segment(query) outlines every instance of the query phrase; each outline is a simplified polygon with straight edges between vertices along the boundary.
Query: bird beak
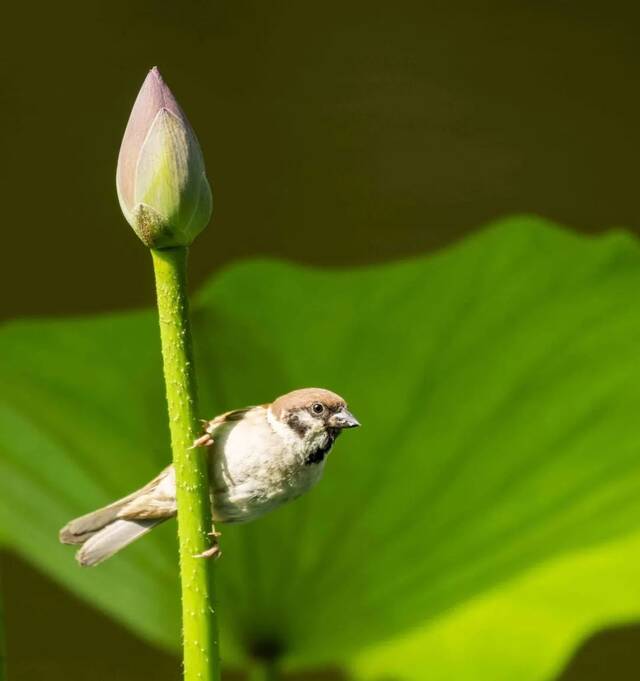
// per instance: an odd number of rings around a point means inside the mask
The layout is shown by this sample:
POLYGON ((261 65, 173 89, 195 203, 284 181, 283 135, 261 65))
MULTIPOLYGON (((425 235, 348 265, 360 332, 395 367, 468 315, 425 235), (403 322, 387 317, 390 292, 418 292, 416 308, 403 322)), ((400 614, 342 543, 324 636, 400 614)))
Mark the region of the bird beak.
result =
POLYGON ((345 408, 343 408, 329 419, 329 424, 331 427, 343 429, 359 427, 361 425, 356 418, 345 408))

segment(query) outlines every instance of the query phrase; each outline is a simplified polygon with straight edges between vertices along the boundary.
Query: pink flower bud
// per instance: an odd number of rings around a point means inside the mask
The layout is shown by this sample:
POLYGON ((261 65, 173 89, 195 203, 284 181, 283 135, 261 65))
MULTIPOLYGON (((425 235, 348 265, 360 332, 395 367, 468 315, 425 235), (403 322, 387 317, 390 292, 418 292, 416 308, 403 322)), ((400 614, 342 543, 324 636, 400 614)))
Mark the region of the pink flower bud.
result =
POLYGON ((197 139, 186 117, 155 66, 147 76, 136 99, 125 131, 119 154, 116 178, 118 196, 123 214, 136 233, 148 247, 163 248, 189 245, 210 219, 212 205, 210 188, 206 177, 203 156, 197 139))

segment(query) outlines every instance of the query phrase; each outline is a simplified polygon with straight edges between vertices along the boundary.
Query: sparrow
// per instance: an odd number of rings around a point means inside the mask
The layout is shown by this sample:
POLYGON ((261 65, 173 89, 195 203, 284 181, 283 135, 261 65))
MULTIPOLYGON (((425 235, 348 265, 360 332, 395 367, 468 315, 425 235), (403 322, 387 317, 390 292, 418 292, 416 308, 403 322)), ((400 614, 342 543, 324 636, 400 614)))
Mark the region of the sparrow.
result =
MULTIPOLYGON (((252 520, 300 496, 314 486, 322 476, 327 456, 341 431, 360 425, 340 396, 328 390, 317 388, 306 388, 293 391, 277 398, 274 402, 227 412, 204 422, 204 434, 195 440, 193 447, 206 447, 213 522, 238 523, 252 520)), ((60 532, 61 543, 81 545, 76 557, 81 566, 94 566, 108 558, 164 521, 175 516, 177 512, 175 470, 171 464, 144 487, 105 507, 70 521, 60 532)), ((219 533, 212 531, 213 547, 201 555, 212 556, 219 554, 217 539, 219 533)))

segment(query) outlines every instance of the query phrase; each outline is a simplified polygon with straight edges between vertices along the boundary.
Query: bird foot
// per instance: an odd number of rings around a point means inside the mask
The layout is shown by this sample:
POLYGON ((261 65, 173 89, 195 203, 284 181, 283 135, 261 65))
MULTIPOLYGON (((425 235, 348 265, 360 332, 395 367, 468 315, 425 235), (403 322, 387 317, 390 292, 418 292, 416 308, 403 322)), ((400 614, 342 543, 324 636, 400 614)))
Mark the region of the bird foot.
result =
POLYGON ((189 449, 194 449, 200 447, 206 447, 211 446, 214 442, 214 440, 209 433, 206 433, 201 436, 195 440, 189 449))
POLYGON ((223 554, 217 542, 208 549, 199 554, 196 554, 192 557, 197 558, 205 558, 218 559, 223 554))
POLYGON ((223 554, 219 546, 218 539, 222 534, 214 529, 213 529, 207 533, 212 539, 212 546, 208 549, 199 554, 194 555, 195 558, 210 558, 217 559, 223 554))

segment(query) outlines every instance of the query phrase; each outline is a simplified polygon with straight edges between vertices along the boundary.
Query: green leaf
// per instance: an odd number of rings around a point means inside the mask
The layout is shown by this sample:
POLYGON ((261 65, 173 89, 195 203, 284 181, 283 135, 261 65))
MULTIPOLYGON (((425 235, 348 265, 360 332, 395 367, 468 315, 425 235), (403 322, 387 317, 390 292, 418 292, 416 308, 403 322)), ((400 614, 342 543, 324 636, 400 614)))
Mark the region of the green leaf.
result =
POLYGON ((174 645, 179 635, 179 601, 174 586, 177 574, 172 528, 166 527, 150 536, 146 545, 133 546, 124 560, 109 561, 101 570, 80 570, 67 547, 57 544, 57 532, 68 519, 119 497, 126 490, 153 476, 168 461, 167 431, 162 400, 163 388, 154 315, 146 314, 48 322, 23 321, 5 325, 0 335, 0 531, 4 542, 74 591, 99 605, 161 645, 174 645))
MULTIPOLYGON (((322 484, 306 497, 250 525, 223 528, 223 556, 218 568, 225 659, 241 660, 256 644, 280 646, 291 666, 344 662, 362 678, 416 678, 507 679, 509 670, 527 668, 533 681, 558 666, 585 631, 620 616, 610 559, 635 561, 639 549, 623 539, 640 528, 640 426, 636 414, 640 399, 640 315, 634 310, 640 283, 640 249, 628 235, 585 240, 533 218, 517 218, 499 224, 434 257, 350 271, 316 271, 273 262, 242 263, 221 274, 197 296, 193 310, 203 418, 233 407, 264 402, 296 386, 319 385, 343 393, 364 428, 344 434, 332 452, 322 484), (491 639, 514 642, 514 632, 521 632, 521 645, 506 656, 491 639), (587 554, 607 562, 607 580, 581 559, 587 554), (556 636, 545 657, 532 646, 556 636), (542 634, 530 623, 557 622, 542 634), (564 597, 574 583, 576 599, 564 597)), ((174 530, 168 524, 93 571, 77 569, 69 549, 56 544, 57 530, 69 519, 144 484, 169 459, 155 315, 139 313, 82 320, 14 322, 0 331, 0 533, 13 548, 74 590, 160 645, 178 644, 178 614, 174 530)), ((631 592, 626 615, 640 614, 640 592, 631 592)))
POLYGON ((592 633, 608 625, 621 625, 636 620, 640 614, 640 586, 637 575, 640 562, 640 533, 587 550, 568 554, 537 567, 514 579, 470 600, 446 614, 389 642, 361 651, 349 664, 354 679, 373 681, 381 678, 380 671, 384 669, 384 678, 422 681, 427 674, 430 681, 466 681, 472 679, 490 679, 494 681, 533 681, 554 676, 566 662, 577 641, 584 640, 592 633))

